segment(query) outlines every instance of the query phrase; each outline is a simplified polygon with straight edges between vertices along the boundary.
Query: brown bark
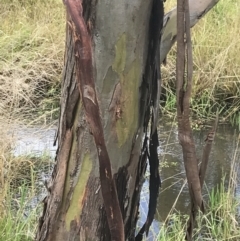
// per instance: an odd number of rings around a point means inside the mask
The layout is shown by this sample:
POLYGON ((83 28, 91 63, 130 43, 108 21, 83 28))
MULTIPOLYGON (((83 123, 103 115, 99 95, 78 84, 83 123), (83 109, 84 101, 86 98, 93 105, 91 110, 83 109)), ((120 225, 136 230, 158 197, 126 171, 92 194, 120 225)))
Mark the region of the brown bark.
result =
MULTIPOLYGON (((73 0, 65 1, 68 11, 67 20, 65 64, 63 73, 61 105, 61 112, 58 135, 58 150, 56 158, 56 162, 49 187, 49 194, 44 203, 44 211, 39 226, 37 237, 38 241, 71 240, 135 240, 135 232, 142 181, 145 172, 148 153, 148 138, 153 147, 150 156, 150 166, 154 171, 150 185, 151 193, 148 217, 139 237, 140 241, 143 233, 148 231, 154 216, 159 186, 158 161, 156 156, 157 144, 156 128, 152 128, 152 135, 148 136, 147 129, 150 118, 150 109, 154 103, 155 109, 158 104, 157 97, 159 93, 152 86, 157 82, 160 86, 159 55, 159 45, 163 14, 162 1, 155 0, 151 1, 138 0, 134 1, 120 1, 73 0), (115 182, 118 198, 116 200, 115 182), (143 136, 146 140, 142 144, 143 136)), ((156 127, 157 118, 153 121, 156 127)))
POLYGON ((178 0, 177 5, 177 28, 178 32, 177 37, 177 68, 176 72, 177 88, 176 92, 177 98, 177 108, 178 130, 178 134, 180 143, 182 147, 183 153, 184 164, 188 183, 189 191, 191 202, 191 210, 186 235, 186 240, 192 240, 192 234, 196 216, 196 214, 199 209, 203 211, 204 209, 201 188, 198 169, 198 165, 195 148, 190 121, 190 101, 192 86, 192 74, 193 70, 192 61, 192 49, 190 31, 190 22, 188 0, 178 0))
POLYGON ((99 164, 100 182, 105 211, 106 211, 108 222, 112 240, 121 241, 125 240, 124 235, 124 229, 122 216, 119 205, 115 183, 112 176, 111 165, 107 149, 105 143, 104 135, 101 120, 98 101, 96 97, 95 82, 93 74, 92 47, 92 43, 90 35, 91 33, 88 32, 86 24, 82 14, 82 1, 76 1, 66 0, 66 5, 72 21, 74 40, 76 63, 77 78, 80 94, 81 92, 81 100, 84 108, 86 119, 92 135, 93 135, 98 154, 99 164))
MULTIPOLYGON (((130 1, 106 0, 64 0, 68 7, 66 35, 66 49, 62 83, 61 104, 61 114, 59 119, 58 142, 58 149, 56 157, 56 162, 49 185, 49 195, 45 198, 43 215, 39 222, 38 241, 57 241, 67 240, 72 241, 99 240, 103 241, 114 240, 135 240, 135 232, 141 187, 148 158, 150 165, 150 195, 149 210, 147 220, 137 236, 136 240, 142 240, 143 234, 148 232, 155 213, 156 203, 160 182, 158 171, 158 157, 157 152, 158 140, 156 127, 158 119, 158 103, 161 83, 159 66, 166 54, 159 47, 161 37, 163 9, 161 0, 153 0, 149 1, 141 0, 130 1), (148 135, 148 126, 151 119, 151 133, 148 135), (124 226, 124 235, 122 231, 122 222, 124 226), (117 192, 118 200, 116 198, 115 184, 117 192)), ((169 25, 165 23, 165 31, 169 25)), ((173 38, 168 43, 172 44, 173 38)))
POLYGON ((177 36, 177 108, 178 124, 179 140, 183 150, 184 162, 191 195, 198 207, 202 208, 202 198, 199 178, 198 175, 198 166, 193 137, 189 117, 190 119, 190 100, 192 85, 192 68, 191 45, 191 41, 189 33, 189 25, 186 24, 189 23, 188 7, 187 9, 186 4, 187 0, 179 0, 178 3, 178 25, 177 25, 179 33, 177 36), (185 79, 185 55, 187 55, 187 62, 186 60, 187 69, 186 73, 187 77, 185 79))
POLYGON ((217 119, 214 126, 213 131, 208 134, 207 141, 203 154, 200 170, 198 170, 198 165, 195 146, 190 122, 190 102, 192 86, 193 63, 192 54, 192 46, 190 32, 190 25, 189 4, 189 0, 178 0, 177 5, 177 32, 178 30, 177 39, 177 69, 176 73, 177 87, 176 93, 177 97, 177 107, 178 129, 178 134, 180 143, 182 146, 184 163, 188 184, 191 203, 190 217, 189 218, 186 234, 186 240, 191 241, 197 212, 199 209, 204 213, 204 208, 202 194, 202 188, 207 167, 209 156, 217 125, 217 119))

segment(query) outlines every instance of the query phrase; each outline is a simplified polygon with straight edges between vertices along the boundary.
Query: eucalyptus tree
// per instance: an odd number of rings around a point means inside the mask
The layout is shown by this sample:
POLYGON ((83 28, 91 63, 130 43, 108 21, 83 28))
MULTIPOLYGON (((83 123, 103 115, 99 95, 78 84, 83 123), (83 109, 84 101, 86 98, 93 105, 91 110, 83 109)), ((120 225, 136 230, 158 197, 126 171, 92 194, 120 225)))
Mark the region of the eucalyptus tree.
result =
MULTIPOLYGON (((44 202, 43 214, 39 221, 39 229, 37 235, 37 241, 58 241, 67 240, 71 241, 100 240, 142 240, 143 234, 147 233, 154 217, 160 182, 158 167, 159 162, 157 150, 158 144, 157 128, 158 118, 158 110, 161 82, 160 65, 175 41, 177 32, 176 23, 176 8, 164 16, 162 0, 121 0, 63 0, 66 7, 66 45, 61 94, 61 109, 57 139, 58 143, 56 162, 48 188, 49 193, 44 202), (136 227, 141 189, 148 161, 150 165, 150 194, 148 215, 145 223, 137 235, 136 227)), ((193 26, 217 1, 212 0, 198 1, 190 0, 190 7, 191 25, 193 26)))

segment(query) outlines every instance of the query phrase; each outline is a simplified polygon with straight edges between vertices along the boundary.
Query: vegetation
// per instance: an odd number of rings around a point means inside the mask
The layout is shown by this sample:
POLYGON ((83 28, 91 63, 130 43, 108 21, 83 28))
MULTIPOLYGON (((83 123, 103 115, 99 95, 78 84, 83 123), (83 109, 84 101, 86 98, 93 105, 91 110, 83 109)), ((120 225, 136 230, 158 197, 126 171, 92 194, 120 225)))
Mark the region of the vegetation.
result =
MULTIPOLYGON (((12 144, 14 140, 10 138, 7 131, 11 128, 5 123, 11 123, 17 120, 34 123, 51 121, 57 119, 61 74, 63 63, 65 32, 65 14, 63 7, 62 0, 0 0, 0 100, 0 121, 1 125, 0 156, 0 240, 19 241, 25 241, 34 240, 35 231, 39 214, 39 207, 29 208, 29 202, 40 190, 35 185, 39 175, 38 170, 44 168, 50 168, 49 157, 38 158, 26 156, 16 158, 11 155, 12 144)), ((211 118, 218 109, 224 120, 229 120, 232 124, 240 126, 240 59, 237 55, 240 51, 240 44, 236 36, 240 36, 240 2, 236 0, 226 0, 220 2, 193 30, 194 58, 194 77, 195 85, 193 91, 192 108, 195 115, 202 118, 211 118)), ((230 187, 226 190, 223 181, 216 189, 209 191, 209 210, 203 217, 199 217, 199 228, 195 230, 195 240, 201 240, 204 234, 204 240, 239 240, 240 234, 236 211, 240 204, 234 196, 235 186, 235 181, 231 180, 230 187)), ((175 47, 167 58, 167 65, 163 67, 163 94, 162 109, 163 113, 175 113, 175 47)), ((159 240, 183 240, 185 232, 186 219, 184 215, 174 213, 162 227, 159 236, 159 240)), ((177 3, 173 0, 168 0, 166 4, 172 5, 177 3)))
MULTIPOLYGON (((224 121, 228 120, 234 125, 240 126, 240 58, 238 57, 240 50, 240 45, 238 40, 235 36, 239 36, 240 32, 239 26, 240 22, 240 2, 237 0, 225 0, 218 3, 192 30, 193 51, 194 71, 194 86, 192 96, 192 109, 195 116, 205 119, 211 118, 218 110, 224 121)), ((175 113, 176 104, 175 93, 175 74, 176 48, 174 47, 168 56, 167 60, 167 64, 163 69, 164 76, 163 83, 164 95, 162 104, 164 113, 175 113)), ((166 1, 167 6, 167 10, 176 4, 175 0, 166 1)))
POLYGON ((14 0, 1 0, 0 5, 0 20, 1 24, 0 31, 0 96, 1 100, 0 109, 0 116, 3 116, 9 120, 18 119, 38 122, 42 122, 51 119, 56 119, 58 112, 61 74, 63 63, 65 32, 65 12, 61 0, 26 0, 22 1, 14 0), (37 115, 38 119, 34 119, 37 115))
POLYGON ((50 174, 52 165, 52 158, 46 154, 40 157, 32 156, 24 156, 14 157, 11 153, 11 149, 10 142, 12 145, 13 141, 8 138, 10 137, 3 136, 4 132, 0 131, 1 136, 8 142, 5 146, 1 139, 0 144, 0 163, 1 167, 0 180, 0 241, 27 241, 34 240, 39 217, 42 206, 41 202, 43 196, 47 193, 44 184, 43 176, 47 177, 50 174))
POLYGON ((28 188, 21 186, 13 194, 9 194, 6 200, 4 213, 2 213, 0 220, 0 240, 13 241, 30 241, 34 240, 39 212, 37 207, 32 208, 27 206, 29 203, 29 199, 28 188))
MULTIPOLYGON (((240 203, 239 199, 234 197, 235 187, 231 186, 227 191, 225 188, 225 179, 223 179, 221 184, 214 189, 210 191, 208 204, 206 214, 202 215, 200 213, 197 220, 198 226, 194 231, 194 240, 239 240, 240 236, 240 229, 239 222, 236 215, 240 203)), ((179 213, 172 213, 168 218, 161 228, 159 235, 159 241, 168 241, 172 240, 176 241, 180 241, 184 240, 185 236, 185 232, 187 224, 188 219, 188 215, 184 215, 179 213)))

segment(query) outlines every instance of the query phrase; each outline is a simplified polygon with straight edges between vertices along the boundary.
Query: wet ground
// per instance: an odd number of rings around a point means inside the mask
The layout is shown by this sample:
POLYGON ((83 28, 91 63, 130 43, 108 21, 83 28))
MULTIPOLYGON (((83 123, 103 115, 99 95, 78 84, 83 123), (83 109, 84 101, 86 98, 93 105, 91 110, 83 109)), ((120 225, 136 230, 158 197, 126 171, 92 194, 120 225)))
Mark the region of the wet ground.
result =
MULTIPOLYGON (((162 165, 161 171, 162 185, 158 206, 158 221, 164 221, 167 216, 177 197, 180 195, 176 204, 176 210, 186 213, 189 203, 187 183, 184 187, 186 182, 184 166, 182 158, 182 152, 181 147, 178 143, 177 128, 165 125, 162 128, 162 134, 160 133, 161 146, 160 153, 160 157, 162 165), (160 208, 164 206, 164 209, 160 208)), ((206 194, 219 184, 224 176, 227 184, 231 168, 234 160, 235 159, 237 163, 240 163, 240 150, 238 146, 238 133, 228 125, 219 125, 212 148, 212 152, 211 152, 208 166, 205 180, 204 193, 206 194)), ((207 127, 203 130, 195 130, 194 133, 197 155, 200 161, 204 143, 209 129, 211 128, 207 127)), ((236 192, 240 195, 240 188, 237 188, 236 192)))
MULTIPOLYGON (((165 221, 168 215, 174 206, 176 211, 186 214, 189 214, 189 195, 186 180, 181 147, 178 141, 177 126, 171 123, 169 124, 160 125, 159 137, 160 141, 159 154, 161 166, 160 175, 161 175, 162 185, 159 197, 157 211, 151 230, 150 236, 148 240, 156 240, 156 234, 158 234, 161 223, 165 221)), ((228 125, 219 125, 213 145, 205 180, 204 193, 204 200, 207 201, 207 193, 220 184, 223 178, 225 178, 226 188, 227 188, 230 173, 234 160, 236 161, 235 166, 235 171, 238 172, 236 195, 240 197, 240 174, 240 170, 237 170, 240 162, 240 147, 238 147, 238 141, 239 139, 238 132, 228 125)), ((210 126, 206 126, 203 130, 194 130, 194 137, 198 158, 201 159, 201 155, 206 137, 210 126)), ((148 194, 149 190, 147 179, 142 189, 141 202, 140 226, 145 222, 147 213, 148 194)))
MULTIPOLYGON (((159 135, 160 143, 159 154, 161 165, 161 170, 160 170, 162 182, 161 192, 159 197, 156 217, 151 228, 150 238, 147 240, 156 240, 155 234, 158 233, 160 225, 167 217, 173 205, 177 211, 184 213, 188 213, 189 199, 188 189, 186 183, 184 166, 182 158, 182 151, 178 141, 177 130, 176 125, 171 123, 167 123, 160 126, 159 135)), ((219 125, 213 146, 206 177, 206 183, 204 189, 205 194, 222 182, 221 181, 225 175, 226 187, 234 157, 237 163, 239 163, 240 150, 237 145, 239 137, 237 132, 228 125, 219 125)), ((15 131, 15 135, 16 143, 14 151, 14 155, 26 155, 24 154, 41 155, 44 153, 54 158, 56 149, 56 147, 53 147, 53 142, 56 128, 40 129, 42 128, 20 128, 15 131)), ((148 181, 146 178, 141 195, 140 219, 138 225, 140 226, 145 222, 148 208, 148 181)), ((200 159, 207 132, 210 127, 206 126, 200 130, 194 130, 194 137, 198 156, 200 159)), ((45 194, 43 192, 41 195, 33 200, 33 204, 41 200, 45 194)), ((240 195, 240 185, 237 185, 236 195, 240 195)), ((49 174, 43 173, 41 178, 46 179, 49 174)), ((38 181, 43 183, 43 179, 38 181)), ((205 199, 208 198, 206 194, 205 199)))

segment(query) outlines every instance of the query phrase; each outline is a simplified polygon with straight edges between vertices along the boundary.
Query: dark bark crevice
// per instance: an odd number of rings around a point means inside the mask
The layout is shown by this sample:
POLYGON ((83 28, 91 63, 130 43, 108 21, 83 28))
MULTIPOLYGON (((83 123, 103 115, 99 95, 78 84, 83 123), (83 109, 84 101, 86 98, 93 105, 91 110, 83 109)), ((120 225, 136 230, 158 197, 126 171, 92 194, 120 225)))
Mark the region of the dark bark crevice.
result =
POLYGON ((154 217, 156 210, 158 195, 160 186, 159 165, 159 161, 157 151, 158 145, 158 138, 157 127, 159 115, 158 108, 159 110, 159 105, 161 86, 160 58, 160 53, 159 48, 161 40, 161 31, 163 24, 164 11, 163 4, 163 0, 153 0, 151 13, 150 17, 149 28, 149 38, 148 55, 144 74, 143 78, 142 89, 141 88, 142 97, 141 97, 143 105, 141 110, 144 117, 143 122, 143 126, 145 134, 145 140, 143 144, 142 150, 144 150, 143 155, 145 158, 148 156, 150 168, 150 177, 149 188, 150 194, 148 213, 146 222, 140 230, 135 239, 137 241, 141 241, 145 232, 148 236, 149 229, 154 217), (151 117, 151 130, 150 134, 149 141, 147 141, 148 129, 150 119, 151 117), (149 154, 147 153, 149 148, 149 154))
MULTIPOLYGON (((144 180, 144 175, 146 171, 147 165, 147 159, 149 155, 148 150, 147 144, 148 142, 148 138, 149 137, 145 136, 143 144, 143 147, 141 151, 141 155, 137 156, 138 162, 138 164, 135 169, 136 177, 134 185, 134 189, 132 195, 132 199, 129 208, 130 210, 129 217, 127 217, 127 220, 125 224, 125 232, 127 240, 131 241, 135 241, 135 234, 136 230, 135 230, 139 214, 140 195, 143 183, 145 179, 144 180)), ((134 150, 134 145, 133 148, 134 150)))

